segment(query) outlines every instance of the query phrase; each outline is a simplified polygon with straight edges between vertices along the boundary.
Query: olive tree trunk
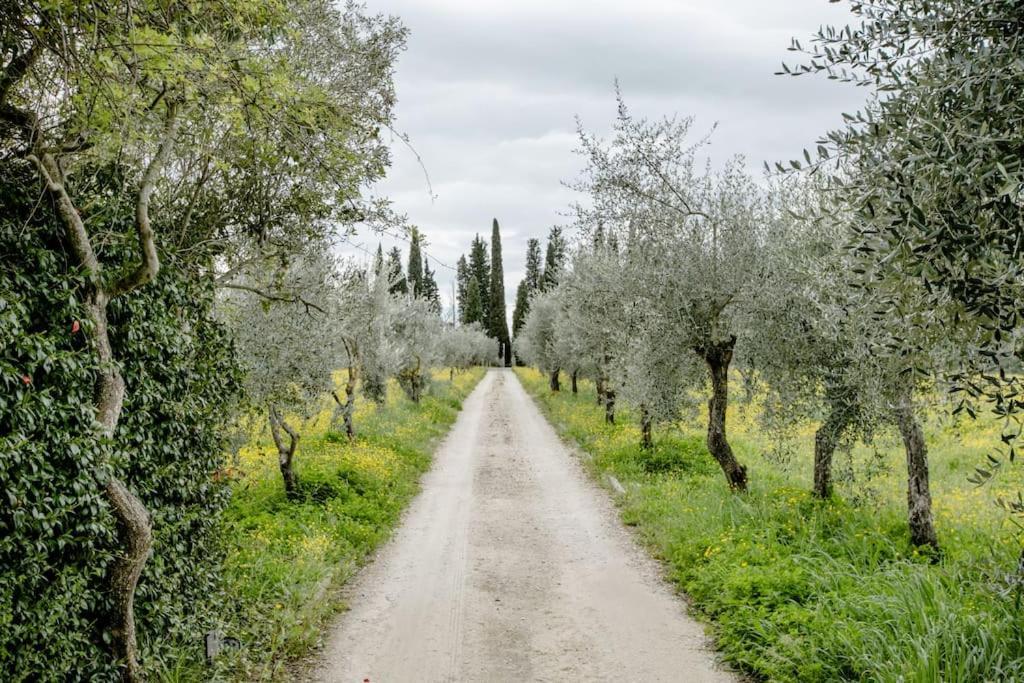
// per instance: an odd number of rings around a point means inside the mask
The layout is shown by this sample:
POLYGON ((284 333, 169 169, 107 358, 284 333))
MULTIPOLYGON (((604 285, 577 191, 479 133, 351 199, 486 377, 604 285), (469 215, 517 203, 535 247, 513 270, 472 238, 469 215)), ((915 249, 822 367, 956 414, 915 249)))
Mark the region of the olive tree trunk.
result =
POLYGON ((560 391, 560 369, 557 368, 549 373, 549 387, 552 392, 556 392, 560 391))
POLYGON ((357 378, 357 370, 349 366, 345 390, 345 401, 341 399, 336 391, 332 391, 331 395, 336 404, 332 419, 332 429, 337 429, 339 420, 344 427, 345 433, 349 440, 353 440, 355 436, 354 423, 355 391, 357 378))
POLYGON ((595 381, 596 397, 596 403, 598 406, 602 406, 604 402, 604 388, 605 384, 603 376, 599 373, 595 381))
POLYGON ((843 434, 849 423, 846 410, 839 407, 833 407, 824 421, 816 431, 814 445, 814 471, 813 494, 820 499, 826 499, 830 497, 833 491, 832 470, 833 456, 843 434))
MULTIPOLYGON (((114 438, 126 395, 125 383, 114 357, 107 319, 108 302, 152 282, 159 271, 160 264, 149 212, 150 199, 173 146, 178 124, 176 106, 168 101, 164 127, 157 151, 144 170, 135 198, 135 230, 138 240, 139 262, 134 268, 108 284, 104 284, 103 268, 95 252, 85 222, 67 190, 65 176, 61 165, 42 135, 38 135, 38 120, 34 113, 25 113, 32 128, 30 137, 34 142, 28 158, 35 166, 64 226, 68 242, 87 278, 86 311, 91 324, 89 333, 100 365, 95 391, 95 414, 104 436, 114 438)), ((144 672, 139 660, 133 596, 152 547, 152 523, 148 510, 139 498, 117 476, 112 476, 102 487, 117 525, 117 554, 110 567, 108 579, 113 608, 109 618, 113 654, 121 664, 121 678, 130 683, 144 680, 144 672)))
POLYGON ((351 440, 355 438, 354 422, 355 394, 357 379, 357 369, 353 366, 349 366, 345 390, 346 398, 343 409, 343 418, 347 437, 351 440))
POLYGON ((298 480, 293 467, 293 458, 300 438, 297 433, 284 419, 272 404, 269 408, 269 420, 273 439, 278 451, 279 468, 282 475, 286 496, 290 499, 296 498, 298 494, 298 480), (288 438, 287 443, 282 434, 282 430, 288 438))
POLYGON ((575 369, 571 374, 571 390, 573 394, 578 394, 578 377, 579 371, 575 369))
POLYGON ((415 366, 407 370, 401 372, 398 376, 399 384, 409 399, 415 403, 419 403, 421 399, 425 381, 421 372, 422 366, 422 360, 417 356, 415 366))
POLYGON ((728 371, 731 363, 736 337, 732 335, 728 340, 712 343, 697 350, 706 362, 709 369, 712 388, 712 394, 708 404, 708 420, 707 447, 722 469, 730 489, 737 491, 747 491, 747 470, 736 458, 727 439, 726 428, 726 416, 728 404, 728 371))
POLYGON ((603 364, 599 372, 603 379, 602 384, 604 408, 605 408, 605 423, 610 424, 615 424, 615 404, 616 396, 615 392, 610 386, 606 371, 613 359, 607 353, 603 355, 603 364))
POLYGON ((614 390, 605 388, 604 395, 605 421, 608 424, 615 424, 615 407, 616 395, 614 390))
POLYGON ((907 490, 908 514, 911 542, 918 546, 928 546, 938 551, 939 547, 933 519, 930 490, 927 449, 922 428, 915 415, 910 392, 908 390, 897 404, 895 410, 897 424, 905 447, 908 482, 907 490))
POLYGON ((641 448, 644 450, 650 450, 653 446, 653 436, 652 432, 653 422, 653 418, 647 405, 641 404, 640 409, 641 415, 640 419, 641 433, 641 448))

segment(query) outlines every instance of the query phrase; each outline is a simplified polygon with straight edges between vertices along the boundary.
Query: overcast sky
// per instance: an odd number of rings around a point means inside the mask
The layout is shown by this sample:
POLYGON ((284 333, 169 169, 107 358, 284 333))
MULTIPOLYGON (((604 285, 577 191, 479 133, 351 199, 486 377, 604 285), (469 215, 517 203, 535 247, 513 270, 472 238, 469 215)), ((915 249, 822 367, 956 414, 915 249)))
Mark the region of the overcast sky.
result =
MULTIPOLYGON (((696 117, 695 131, 705 131, 717 122, 710 153, 716 161, 742 153, 756 173, 763 162, 796 158, 823 132, 841 122, 841 112, 857 109, 866 93, 816 77, 791 78, 773 75, 783 60, 794 62, 798 56, 786 50, 792 37, 807 38, 823 23, 845 25, 850 17, 844 5, 819 0, 366 0, 371 11, 398 15, 412 33, 397 68, 397 129, 408 134, 429 175, 433 196, 415 155, 399 143, 394 145, 394 165, 387 180, 376 189, 424 231, 447 309, 450 304, 454 265, 476 232, 489 238, 492 218, 500 220, 509 316, 523 271, 526 240, 545 236, 550 226, 561 222, 574 194, 559 183, 572 178, 581 165, 575 154, 575 115, 591 130, 607 131, 615 113, 613 81, 618 78, 628 105, 635 113, 653 117, 677 113, 696 117)), ((368 250, 375 250, 378 236, 364 233, 354 240, 368 250)), ((384 238, 385 251, 396 242, 384 238)))

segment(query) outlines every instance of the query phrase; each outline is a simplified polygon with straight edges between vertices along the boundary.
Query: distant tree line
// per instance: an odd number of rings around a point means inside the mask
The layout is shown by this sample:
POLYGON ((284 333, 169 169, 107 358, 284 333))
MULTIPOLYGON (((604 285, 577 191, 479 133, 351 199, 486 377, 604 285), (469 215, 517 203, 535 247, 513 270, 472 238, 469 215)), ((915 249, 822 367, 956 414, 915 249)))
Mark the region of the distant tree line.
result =
POLYGON ((478 233, 471 242, 468 261, 464 254, 458 259, 456 271, 456 312, 459 323, 464 325, 479 324, 487 334, 498 341, 498 356, 507 367, 512 363, 512 344, 508 326, 504 285, 504 273, 500 227, 497 219, 493 219, 490 246, 478 233))

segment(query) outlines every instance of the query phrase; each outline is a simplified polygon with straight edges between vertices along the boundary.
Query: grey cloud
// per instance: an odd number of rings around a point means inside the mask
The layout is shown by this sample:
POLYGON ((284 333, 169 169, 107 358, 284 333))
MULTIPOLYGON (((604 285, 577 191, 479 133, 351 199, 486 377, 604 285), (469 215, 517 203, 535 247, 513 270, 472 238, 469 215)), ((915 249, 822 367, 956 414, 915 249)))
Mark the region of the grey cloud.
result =
MULTIPOLYGON (((717 160, 743 152, 755 171, 763 161, 795 158, 825 130, 840 123, 840 112, 856 109, 865 94, 819 78, 786 78, 772 75, 783 60, 798 61, 786 48, 791 36, 808 37, 820 24, 845 22, 844 10, 823 0, 636 0, 628 3, 609 0, 520 0, 513 2, 458 0, 369 0, 371 10, 400 15, 413 33, 398 66, 398 128, 409 134, 429 173, 436 199, 432 200, 415 155, 396 142, 393 170, 377 191, 388 196, 424 230, 430 242, 427 253, 452 266, 476 233, 489 237, 491 217, 501 221, 509 313, 523 266, 526 239, 545 236, 550 225, 561 222, 573 195, 559 183, 576 173, 574 116, 579 114, 588 130, 606 130, 614 116, 613 79, 619 77, 629 105, 639 114, 655 116, 677 113, 696 116, 695 131, 720 123, 709 152, 717 160)), ((453 272, 439 270, 439 283, 447 299, 453 272)), ((361 235, 362 245, 375 249, 377 237, 361 235)))

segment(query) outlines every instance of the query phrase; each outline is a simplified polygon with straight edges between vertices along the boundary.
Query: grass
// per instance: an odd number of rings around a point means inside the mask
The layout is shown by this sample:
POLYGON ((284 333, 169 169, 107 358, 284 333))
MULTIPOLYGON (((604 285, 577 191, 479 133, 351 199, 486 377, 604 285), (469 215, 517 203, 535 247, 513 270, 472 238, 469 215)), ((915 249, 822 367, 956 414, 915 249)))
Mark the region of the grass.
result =
POLYGON ((417 491, 419 477, 429 466, 434 445, 455 420, 463 401, 485 373, 480 368, 457 374, 450 384, 447 371, 437 371, 419 405, 406 399, 394 383, 389 387, 386 405, 380 408, 360 399, 355 412, 356 440, 350 444, 343 434, 330 430, 331 406, 325 402, 325 409, 301 428, 302 437, 295 458, 303 500, 289 501, 284 495, 274 447, 266 430, 257 433, 240 454, 231 503, 225 515, 224 614, 223 633, 240 640, 242 648, 224 653, 211 668, 202 663, 202 653, 194 647, 183 647, 179 661, 164 663, 160 681, 277 680, 287 676, 289 663, 307 654, 317 642, 327 619, 344 607, 338 590, 355 572, 370 552, 389 536, 406 504, 417 491))
POLYGON ((995 485, 977 489, 966 478, 1000 437, 997 422, 951 422, 932 415, 926 422, 937 529, 944 552, 936 563, 910 546, 906 524, 903 452, 894 434, 882 434, 872 448, 858 446, 836 464, 846 474, 832 501, 817 501, 810 492, 814 424, 801 428, 783 455, 757 424, 755 409, 730 408, 730 440, 739 458, 750 470, 750 492, 733 495, 704 445, 702 417, 656 432, 656 449, 643 453, 635 415, 622 411, 616 426, 605 425, 590 383, 581 383, 579 395, 549 392, 545 377, 532 369, 515 370, 557 428, 591 454, 594 474, 613 473, 628 489, 620 501, 623 520, 633 526, 708 623, 725 660, 757 679, 777 681, 847 680, 929 682, 1024 680, 1024 614, 1015 577, 1021 548, 1018 534, 994 499, 1024 489, 1024 477, 1017 467, 1003 473, 995 485))

